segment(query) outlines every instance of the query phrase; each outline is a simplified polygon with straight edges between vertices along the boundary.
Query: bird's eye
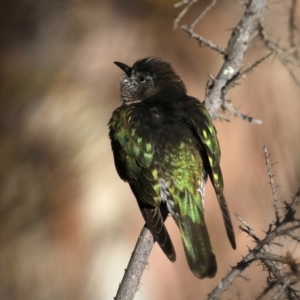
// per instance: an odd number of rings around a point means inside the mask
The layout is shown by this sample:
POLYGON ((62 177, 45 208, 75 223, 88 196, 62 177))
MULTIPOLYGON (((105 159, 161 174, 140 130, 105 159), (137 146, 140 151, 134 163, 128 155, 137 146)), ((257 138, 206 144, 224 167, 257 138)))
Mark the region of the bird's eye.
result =
POLYGON ((137 79, 140 83, 144 83, 146 80, 145 76, 144 76, 141 74, 140 73, 137 77, 137 79))

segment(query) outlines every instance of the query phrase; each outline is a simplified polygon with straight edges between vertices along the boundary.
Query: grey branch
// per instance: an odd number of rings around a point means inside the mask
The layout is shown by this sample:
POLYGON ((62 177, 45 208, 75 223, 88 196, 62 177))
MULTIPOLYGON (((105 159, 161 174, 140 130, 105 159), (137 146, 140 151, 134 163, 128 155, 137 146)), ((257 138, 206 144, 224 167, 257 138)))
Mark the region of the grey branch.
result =
MULTIPOLYGON (((278 282, 276 284, 284 285, 292 276, 297 277, 298 275, 299 264, 297 264, 295 259, 288 253, 284 256, 277 255, 266 251, 263 247, 272 243, 277 238, 280 236, 285 236, 289 233, 293 232, 300 227, 300 221, 295 225, 287 226, 287 224, 291 224, 295 222, 295 218, 288 221, 284 219, 270 231, 266 233, 265 238, 261 240, 256 237, 251 226, 239 216, 235 214, 245 227, 243 231, 249 234, 254 239, 257 244, 239 263, 226 275, 210 294, 207 300, 219 299, 220 295, 227 289, 236 278, 241 276, 243 271, 253 262, 257 260, 260 260, 278 282), (291 272, 283 274, 277 262, 283 264, 289 265, 291 272), (279 280, 284 278, 285 280, 279 280)), ((295 281, 293 279, 290 284, 295 281)))
POLYGON ((272 194, 274 205, 275 215, 276 219, 276 223, 278 223, 280 218, 279 219, 278 206, 278 201, 276 191, 276 187, 273 179, 275 176, 272 171, 272 166, 269 160, 269 156, 270 156, 266 147, 265 145, 263 148, 267 167, 267 171, 269 176, 270 181, 269 183, 271 186, 272 194))
POLYGON ((197 0, 182 0, 184 1, 175 4, 174 7, 179 7, 185 4, 187 4, 186 5, 183 10, 179 13, 175 20, 174 19, 173 27, 175 30, 178 26, 178 24, 180 21, 188 11, 195 2, 197 2, 197 0))
POLYGON ((190 28, 186 25, 180 27, 189 34, 191 38, 192 38, 198 41, 200 46, 206 46, 213 50, 214 50, 223 55, 227 54, 226 53, 226 49, 216 44, 215 44, 211 41, 206 39, 199 35, 194 32, 192 28, 190 28))
POLYGON ((222 107, 228 111, 233 115, 241 119, 250 123, 257 124, 261 124, 262 122, 261 120, 253 118, 254 117, 248 116, 246 115, 241 113, 236 109, 234 108, 230 102, 225 100, 222 105, 222 107))
POLYGON ((199 15, 191 25, 190 27, 193 31, 194 28, 200 20, 204 18, 204 17, 209 11, 210 10, 216 5, 217 1, 218 0, 211 0, 211 4, 206 7, 199 15))
POLYGON ((299 36, 299 31, 296 25, 297 0, 291 0, 291 4, 289 8, 288 23, 288 31, 289 35, 288 40, 288 46, 284 47, 280 46, 280 40, 276 41, 277 42, 272 41, 271 37, 267 34, 261 19, 259 29, 259 35, 262 40, 267 48, 274 52, 284 66, 290 74, 290 75, 297 85, 300 86, 300 81, 299 76, 296 72, 298 66, 299 67, 300 62, 299 57, 299 42, 297 42, 295 38, 299 36))
MULTIPOLYGON (((178 15, 174 21, 173 26, 174 30, 175 29, 177 28, 179 23, 184 16, 189 10, 193 4, 197 2, 199 0, 184 0, 180 2, 175 4, 174 7, 179 7, 185 4, 187 5, 183 8, 183 9, 178 15)), ((190 28, 191 32, 193 29, 201 19, 205 18, 204 17, 208 12, 210 10, 214 7, 217 2, 217 0, 211 0, 211 4, 206 7, 198 16, 191 25, 190 28)))
POLYGON ((298 261, 292 257, 290 253, 287 252, 285 256, 274 254, 266 250, 264 246, 268 246, 278 244, 274 240, 281 236, 289 237, 293 240, 295 240, 295 230, 300 229, 300 220, 295 218, 295 209, 299 202, 300 194, 300 188, 289 203, 285 203, 284 216, 280 219, 279 217, 276 194, 274 188, 273 175, 269 158, 269 154, 266 147, 264 147, 264 152, 270 180, 272 180, 272 193, 275 209, 275 214, 276 222, 271 225, 264 238, 260 239, 255 235, 253 227, 248 224, 242 217, 235 213, 235 215, 242 224, 240 227, 241 230, 251 236, 257 245, 240 261, 216 287, 209 296, 208 300, 217 299, 228 288, 235 278, 240 277, 242 272, 253 262, 258 260, 269 271, 268 285, 257 299, 261 299, 265 295, 273 288, 279 285, 279 291, 274 295, 273 299, 276 299, 278 293, 282 294, 287 293, 294 295, 298 298, 297 292, 291 286, 298 280, 300 267, 298 261), (283 264, 289 266, 289 270, 284 269, 279 266, 283 264))
MULTIPOLYGON (((256 62, 249 68, 243 71, 242 71, 244 56, 247 51, 252 40, 259 32, 262 13, 266 5, 266 0, 259 1, 251 0, 248 3, 243 17, 233 31, 227 47, 226 49, 201 36, 194 32, 194 27, 207 13, 216 4, 217 0, 211 0, 210 5, 202 12, 199 15, 190 26, 186 25, 180 27, 191 36, 190 37, 198 41, 200 46, 206 46, 224 56, 225 61, 219 73, 210 86, 210 88, 205 98, 205 105, 213 119, 219 115, 218 112, 220 108, 228 111, 232 114, 246 121, 256 124, 261 124, 261 120, 246 116, 235 109, 225 100, 225 96, 230 88, 234 87, 236 83, 243 75, 252 70, 269 56, 269 54, 256 62)), ((191 7, 197 0, 181 1, 178 6, 186 4, 184 8, 179 14, 174 23, 176 28, 179 22, 191 7)))
POLYGON ((223 90, 229 82, 233 80, 236 75, 240 72, 243 66, 244 56, 253 38, 257 35, 259 22, 266 4, 266 0, 253 0, 248 3, 244 14, 239 24, 235 27, 233 31, 227 47, 227 54, 224 62, 210 90, 205 98, 205 104, 210 114, 214 118, 218 115, 218 111, 222 107, 224 95, 223 94, 223 90))
POLYGON ((148 258, 150 254, 154 244, 154 240, 152 235, 149 229, 144 226, 141 232, 130 260, 118 290, 115 299, 118 300, 129 300, 133 299, 135 294, 138 289, 140 282, 141 277, 144 270, 148 262, 148 258))
POLYGON ((258 60, 256 61, 247 68, 240 72, 236 75, 233 81, 229 82, 223 90, 223 94, 225 95, 229 90, 231 88, 235 86, 237 81, 248 73, 252 72, 252 71, 268 58, 273 54, 273 52, 269 52, 269 53, 265 55, 258 60))

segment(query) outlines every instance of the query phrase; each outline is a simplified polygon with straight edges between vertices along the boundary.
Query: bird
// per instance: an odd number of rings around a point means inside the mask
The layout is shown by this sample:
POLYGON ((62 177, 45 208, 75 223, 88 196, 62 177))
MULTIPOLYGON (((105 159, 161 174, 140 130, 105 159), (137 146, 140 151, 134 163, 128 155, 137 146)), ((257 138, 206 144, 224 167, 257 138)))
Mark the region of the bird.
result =
POLYGON ((211 180, 219 204, 228 238, 233 249, 236 249, 235 236, 230 215, 223 192, 224 184, 220 164, 220 148, 215 127, 211 118, 203 103, 197 99, 188 95, 186 87, 184 83, 174 70, 170 63, 155 57, 146 57, 135 62, 132 67, 120 62, 114 62, 125 74, 120 78, 119 89, 122 104, 115 109, 109 122, 109 134, 116 170, 120 178, 129 184, 134 195, 146 224, 158 244, 171 262, 176 261, 176 255, 173 244, 164 223, 168 215, 172 216, 179 229, 186 257, 189 267, 195 276, 201 279, 206 277, 210 278, 214 277, 217 271, 217 262, 210 240, 204 217, 204 208, 205 186, 208 176, 211 180))

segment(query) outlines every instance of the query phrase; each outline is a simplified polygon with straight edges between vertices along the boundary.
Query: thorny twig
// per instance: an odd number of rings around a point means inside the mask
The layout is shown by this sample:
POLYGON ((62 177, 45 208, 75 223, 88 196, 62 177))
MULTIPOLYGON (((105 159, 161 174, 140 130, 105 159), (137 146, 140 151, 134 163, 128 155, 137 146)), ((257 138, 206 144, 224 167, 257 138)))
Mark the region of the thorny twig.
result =
MULTIPOLYGON (((198 41, 201 46, 206 46, 224 56, 225 60, 224 63, 205 97, 205 104, 211 116, 214 118, 218 115, 218 110, 222 107, 229 110, 230 112, 246 121, 255 121, 252 123, 261 124, 260 120, 245 116, 237 111, 230 105, 225 103, 225 94, 229 88, 228 86, 232 87, 234 82, 239 78, 239 74, 243 66, 244 56, 251 42, 258 32, 259 21, 266 4, 266 0, 257 1, 253 0, 249 1, 246 7, 245 13, 239 24, 234 29, 226 49, 202 37, 194 32, 194 27, 213 6, 215 5, 216 1, 212 0, 210 4, 196 19, 190 26, 185 25, 185 26, 180 27, 185 31, 194 39, 198 41)), ((176 27, 183 16, 181 12, 176 20, 176 27)), ((191 5, 191 1, 188 1, 189 8, 185 7, 183 11, 186 14, 191 5)))
POLYGON ((190 28, 192 31, 194 28, 201 19, 204 18, 204 17, 208 12, 210 10, 214 7, 217 2, 217 0, 212 0, 210 4, 210 5, 207 6, 199 15, 194 21, 191 25, 190 28))
POLYGON ((241 78, 248 73, 249 73, 252 71, 268 58, 273 54, 273 52, 269 52, 269 53, 265 55, 256 61, 247 68, 244 70, 238 73, 233 80, 226 85, 223 90, 223 97, 225 98, 226 93, 230 90, 229 89, 235 86, 237 81, 241 78))
MULTIPOLYGON (((279 291, 274 297, 275 300, 279 292, 282 294, 293 294, 296 298, 291 299, 299 299, 300 296, 292 286, 297 282, 300 274, 300 265, 297 260, 292 257, 290 253, 286 253, 285 256, 274 254, 266 250, 266 246, 277 244, 275 241, 279 236, 294 236, 295 230, 300 228, 300 221, 295 218, 293 214, 291 215, 290 211, 295 212, 295 207, 298 203, 300 195, 300 188, 290 203, 285 204, 290 208, 285 210, 285 216, 280 220, 276 215, 276 222, 271 225, 264 238, 260 239, 255 235, 253 227, 248 224, 241 216, 236 213, 234 214, 242 224, 240 227, 241 230, 251 236, 256 244, 254 248, 250 250, 248 254, 223 278, 221 282, 212 292, 209 296, 208 300, 216 299, 228 288, 235 278, 240 277, 242 272, 254 261, 260 261, 264 268, 268 270, 269 274, 268 286, 264 290, 256 299, 260 299, 276 286, 280 286, 279 291), (285 269, 281 265, 286 265, 290 267, 285 269)), ((267 167, 270 174, 273 174, 271 164, 268 159, 267 167)), ((269 155, 265 146, 264 149, 264 154, 269 160, 269 155)), ((276 190, 272 190, 273 199, 274 197, 273 193, 276 194, 276 190)), ((277 202, 275 202, 275 206, 277 207, 277 202)))
POLYGON ((259 29, 259 35, 261 39, 269 50, 273 51, 287 70, 292 78, 296 83, 296 84, 300 86, 300 81, 299 77, 293 69, 291 65, 299 66, 300 62, 299 57, 299 42, 296 41, 296 37, 299 33, 296 25, 295 18, 297 4, 297 0, 291 0, 291 4, 289 8, 288 19, 288 34, 289 32, 288 41, 288 46, 284 47, 280 46, 279 43, 272 41, 271 37, 266 33, 265 27, 262 20, 260 20, 259 29), (297 31, 297 35, 295 34, 297 31))
POLYGON ((197 34, 191 29, 188 26, 184 25, 184 26, 180 27, 189 34, 191 38, 192 38, 198 41, 200 46, 206 46, 213 50, 214 50, 220 54, 225 55, 226 53, 226 49, 218 45, 213 43, 212 41, 208 40, 197 34))
MULTIPOLYGON (((296 48, 295 33, 295 32, 297 29, 295 21, 295 17, 297 2, 297 0, 291 0, 291 5, 289 11, 289 40, 290 48, 296 48)), ((297 60, 298 58, 298 51, 296 51, 295 56, 297 60)))
POLYGON ((175 20, 174 19, 173 27, 175 30, 178 26, 178 24, 183 17, 188 11, 192 5, 196 2, 198 1, 196 0, 184 0, 180 2, 179 2, 174 5, 174 7, 179 7, 185 4, 187 4, 186 5, 183 10, 179 13, 175 20))
POLYGON ((217 76, 210 91, 206 96, 205 101, 206 106, 211 116, 215 117, 223 102, 223 89, 227 84, 230 81, 238 74, 242 68, 245 54, 248 49, 252 39, 256 36, 258 27, 259 20, 261 17, 262 12, 266 4, 265 0, 259 1, 250 1, 247 5, 245 13, 242 19, 234 29, 230 39, 228 43, 226 59, 217 76))
POLYGON ((222 97, 223 100, 222 109, 231 113, 232 115, 250 123, 257 124, 261 124, 263 120, 256 119, 247 115, 240 113, 238 109, 234 108, 230 101, 226 100, 225 97, 226 93, 230 90, 229 89, 235 86, 237 81, 246 74, 252 71, 259 65, 263 62, 273 54, 273 52, 270 52, 262 57, 247 68, 244 70, 238 73, 233 80, 228 82, 226 86, 223 88, 222 97))
MULTIPOLYGON (((175 19, 173 24, 173 28, 175 29, 177 28, 179 23, 184 16, 189 10, 194 3, 198 2, 198 0, 184 0, 175 4, 174 5, 175 8, 181 7, 181 6, 186 4, 186 5, 178 15, 175 19)), ((211 0, 211 4, 206 7, 198 16, 190 26, 189 28, 192 30, 197 24, 200 20, 204 18, 204 17, 208 12, 210 10, 214 7, 217 2, 217 0, 211 0)))
POLYGON ((272 165, 270 164, 268 151, 265 145, 263 148, 267 167, 267 171, 269 176, 270 181, 269 183, 271 186, 273 202, 274 202, 274 207, 276 220, 276 224, 279 223, 280 217, 279 218, 278 205, 278 201, 276 193, 276 187, 274 183, 273 177, 275 176, 272 172, 272 165))
POLYGON ((262 122, 261 120, 257 119, 254 118, 241 113, 236 109, 235 109, 229 101, 224 101, 222 105, 222 108, 228 111, 233 115, 241 119, 250 123, 257 124, 261 124, 262 122))

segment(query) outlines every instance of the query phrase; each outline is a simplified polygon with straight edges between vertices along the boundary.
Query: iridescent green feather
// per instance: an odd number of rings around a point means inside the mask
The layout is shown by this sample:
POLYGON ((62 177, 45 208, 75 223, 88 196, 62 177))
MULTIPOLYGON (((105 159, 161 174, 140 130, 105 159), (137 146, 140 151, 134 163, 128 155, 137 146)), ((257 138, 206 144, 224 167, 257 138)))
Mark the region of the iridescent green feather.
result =
POLYGON ((165 154, 163 157, 164 164, 162 164, 162 175, 164 179, 169 185, 168 190, 174 202, 175 220, 179 227, 188 263, 193 273, 200 278, 209 277, 213 277, 217 270, 216 260, 212 248, 206 226, 203 213, 204 210, 202 200, 202 196, 198 189, 201 184, 203 179, 202 172, 203 165, 201 156, 199 150, 191 138, 187 138, 176 145, 169 145, 166 149, 165 154))
POLYGON ((161 211, 161 207, 160 188, 158 174, 154 161, 154 148, 148 135, 139 136, 136 129, 139 125, 139 122, 132 122, 132 106, 124 105, 115 110, 109 124, 110 130, 110 134, 116 167, 120 177, 129 183, 132 190, 137 200, 145 221, 156 240, 170 260, 173 261, 176 259, 175 252, 172 243, 164 225, 164 220, 166 213, 162 216, 161 211))
POLYGON ((231 244, 234 250, 236 248, 235 237, 231 220, 229 212, 223 192, 224 187, 223 178, 220 166, 220 158, 221 156, 219 143, 217 138, 217 134, 211 118, 209 114, 202 104, 199 102, 197 105, 199 110, 198 111, 197 117, 194 117, 190 120, 193 126, 198 135, 205 146, 206 153, 208 161, 208 172, 213 185, 215 189, 222 214, 227 234, 231 244))

